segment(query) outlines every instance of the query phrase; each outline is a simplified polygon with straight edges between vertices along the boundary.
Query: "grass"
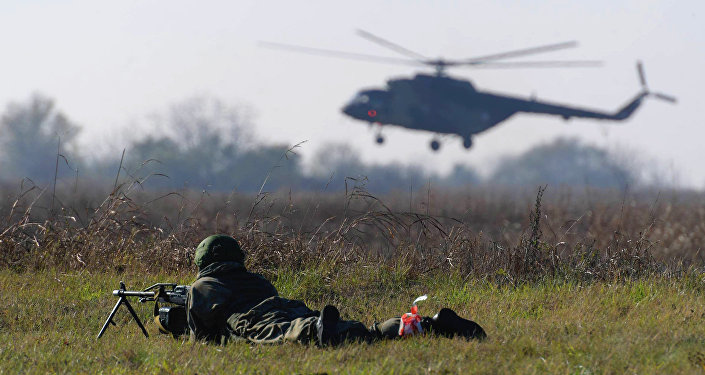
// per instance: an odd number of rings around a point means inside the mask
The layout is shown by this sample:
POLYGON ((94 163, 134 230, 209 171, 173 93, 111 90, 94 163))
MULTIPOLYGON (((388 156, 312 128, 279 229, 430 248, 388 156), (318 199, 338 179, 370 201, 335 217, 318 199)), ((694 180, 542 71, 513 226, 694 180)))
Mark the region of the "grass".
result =
POLYGON ((428 193, 422 202, 407 201, 401 193, 378 199, 357 186, 344 195, 262 194, 255 197, 187 192, 162 193, 136 190, 134 185, 119 184, 107 197, 83 190, 57 200, 35 187, 23 187, 0 204, 0 373, 549 373, 553 374, 696 373, 705 372, 705 277, 700 247, 705 239, 705 201, 700 193, 670 192, 668 197, 650 192, 565 191, 509 192, 496 189, 428 193), (153 336, 146 340, 124 309, 117 316, 118 327, 110 327, 101 341, 94 338, 115 302, 111 292, 123 279, 130 289, 140 289, 157 282, 191 283, 196 272, 191 261, 196 243, 213 231, 234 234, 248 252, 247 267, 272 280, 282 296, 303 300, 315 310, 331 302, 339 307, 344 318, 360 320, 368 325, 407 312, 414 297, 427 293, 431 299, 420 304, 420 313, 430 315, 447 306, 483 325, 490 338, 484 342, 428 337, 326 349, 297 345, 259 346, 237 343, 224 347, 194 344, 158 334, 150 320, 151 306, 136 306, 153 336))
POLYGON ((660 278, 608 283, 543 282, 514 287, 448 274, 426 275, 411 280, 398 277, 393 270, 385 269, 341 276, 329 283, 314 270, 300 277, 284 270, 274 282, 283 295, 304 300, 315 309, 329 302, 338 305, 344 318, 356 318, 367 324, 406 312, 414 297, 427 292, 431 298, 420 305, 421 314, 431 314, 445 305, 480 323, 490 335, 485 342, 433 337, 419 337, 370 345, 354 344, 335 349, 322 349, 294 344, 259 346, 237 343, 222 347, 189 343, 159 334, 149 318, 151 305, 138 305, 137 310, 147 323, 151 338, 145 339, 124 309, 117 316, 118 327, 110 327, 100 341, 95 336, 115 301, 110 293, 123 278, 132 288, 140 288, 157 281, 190 282, 191 275, 124 275, 85 272, 69 273, 47 270, 35 274, 0 271, 0 343, 0 373, 365 373, 543 373, 590 374, 701 373, 705 371, 704 280, 695 275, 670 280, 660 278))
POLYGON ((696 196, 674 207, 670 203, 664 208, 664 221, 658 213, 658 198, 650 205, 636 194, 615 207, 590 203, 588 211, 580 213, 584 202, 574 199, 573 203, 543 197, 541 193, 523 203, 523 219, 517 218, 517 205, 502 195, 482 199, 474 198, 463 214, 459 195, 444 199, 431 198, 448 206, 448 216, 398 210, 394 195, 388 204, 361 189, 354 188, 337 203, 331 200, 335 195, 322 194, 317 201, 284 195, 248 197, 255 202, 245 206, 241 198, 202 194, 197 199, 187 198, 188 194, 123 191, 118 189, 93 206, 65 206, 47 213, 38 203, 49 199, 32 186, 0 209, 0 250, 0 267, 18 270, 37 270, 46 269, 164 272, 178 272, 190 266, 195 246, 205 236, 217 232, 233 234, 249 251, 249 267, 273 277, 280 268, 298 269, 322 259, 336 263, 341 269, 363 261, 408 268, 411 274, 437 271, 455 271, 515 284, 547 277, 583 280, 606 280, 681 271, 704 263, 699 240, 705 241, 705 231, 697 214, 669 216, 674 212, 705 211, 696 196), (493 235, 486 227, 503 227, 504 232, 493 235), (496 224, 491 212, 508 224, 496 224), (178 199, 167 205, 162 199, 178 199))

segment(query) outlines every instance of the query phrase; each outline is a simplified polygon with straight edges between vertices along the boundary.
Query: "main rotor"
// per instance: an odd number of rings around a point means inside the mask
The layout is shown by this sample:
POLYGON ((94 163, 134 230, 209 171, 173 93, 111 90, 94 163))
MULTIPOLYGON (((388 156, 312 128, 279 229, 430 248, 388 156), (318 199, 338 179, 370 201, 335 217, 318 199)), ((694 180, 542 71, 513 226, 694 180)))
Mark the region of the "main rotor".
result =
POLYGON ((441 58, 433 59, 382 38, 363 30, 357 30, 357 35, 405 57, 406 58, 397 58, 356 53, 269 42, 259 42, 262 46, 272 48, 325 56, 385 63, 420 66, 428 66, 433 68, 437 76, 444 76, 446 68, 455 67, 478 68, 550 68, 573 67, 596 67, 601 65, 601 61, 572 60, 564 61, 500 61, 525 56, 576 47, 578 42, 571 41, 528 48, 497 53, 465 59, 449 60, 441 58))

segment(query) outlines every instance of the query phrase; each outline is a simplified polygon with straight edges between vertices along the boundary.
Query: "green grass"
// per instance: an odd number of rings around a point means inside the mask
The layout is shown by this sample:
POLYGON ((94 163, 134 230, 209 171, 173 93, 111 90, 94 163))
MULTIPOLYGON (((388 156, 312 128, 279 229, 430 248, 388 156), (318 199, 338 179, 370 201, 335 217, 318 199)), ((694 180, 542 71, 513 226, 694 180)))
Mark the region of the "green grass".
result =
POLYGON ((684 276, 677 279, 658 277, 623 282, 579 284, 560 280, 506 287, 476 278, 464 279, 458 275, 439 274, 405 278, 406 270, 361 268, 354 273, 339 273, 323 264, 302 272, 281 270, 275 284, 283 296, 305 300, 314 309, 330 302, 338 305, 344 318, 356 318, 367 324, 406 312, 414 297, 428 292, 430 299, 420 304, 421 314, 433 314, 442 306, 450 307, 481 324, 490 336, 485 342, 429 337, 418 337, 369 345, 354 344, 332 349, 322 349, 295 344, 260 346, 238 343, 223 347, 191 343, 155 333, 157 327, 150 321, 151 305, 135 304, 139 314, 145 318, 151 338, 145 339, 124 309, 117 315, 118 326, 109 328, 101 341, 94 338, 115 301, 110 292, 123 280, 134 290, 159 281, 192 282, 192 275, 127 275, 46 271, 35 274, 0 271, 0 373, 340 373, 549 373, 554 374, 705 373, 705 283, 701 276, 684 276))

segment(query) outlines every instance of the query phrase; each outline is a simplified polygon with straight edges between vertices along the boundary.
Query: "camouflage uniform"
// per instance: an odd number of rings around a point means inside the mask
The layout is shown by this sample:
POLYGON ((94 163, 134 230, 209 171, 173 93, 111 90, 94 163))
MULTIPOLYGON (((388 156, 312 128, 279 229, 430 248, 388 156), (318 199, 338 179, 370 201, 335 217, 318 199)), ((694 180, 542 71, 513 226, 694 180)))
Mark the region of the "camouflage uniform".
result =
MULTIPOLYGON (((307 344, 317 340, 317 323, 320 313, 307 307, 303 302, 280 297, 272 284, 259 274, 248 272, 243 265, 245 256, 234 237, 215 235, 204 239, 196 250, 195 262, 199 269, 198 277, 190 289, 187 300, 187 320, 192 340, 203 340, 224 345, 228 341, 245 340, 249 342, 267 344, 289 341, 307 344)), ((375 323, 369 330, 361 322, 338 320, 335 329, 336 341, 367 341, 398 338, 400 318, 393 318, 379 324, 375 323)), ((451 337, 457 335, 469 338, 483 339, 486 335, 483 329, 474 322, 458 317, 451 309, 442 309, 434 318, 424 318, 421 323, 424 330, 451 337)))
MULTIPOLYGON (((273 285, 260 275, 248 272, 243 265, 244 261, 244 254, 235 240, 227 236, 210 236, 200 244, 196 252, 195 262, 199 267, 199 274, 196 281, 191 287, 187 303, 187 318, 192 340, 205 340, 223 345, 229 340, 245 340, 256 343, 280 343, 286 341, 305 343, 315 341, 317 332, 316 325, 319 313, 308 308, 303 302, 279 297, 273 285)), ((361 322, 341 320, 336 327, 340 336, 348 340, 363 340, 367 341, 377 338, 391 336, 391 332, 381 332, 379 328, 369 331, 361 322)), ((393 321, 396 320, 396 328, 400 322, 398 318, 385 322, 384 327, 395 330, 393 321)))

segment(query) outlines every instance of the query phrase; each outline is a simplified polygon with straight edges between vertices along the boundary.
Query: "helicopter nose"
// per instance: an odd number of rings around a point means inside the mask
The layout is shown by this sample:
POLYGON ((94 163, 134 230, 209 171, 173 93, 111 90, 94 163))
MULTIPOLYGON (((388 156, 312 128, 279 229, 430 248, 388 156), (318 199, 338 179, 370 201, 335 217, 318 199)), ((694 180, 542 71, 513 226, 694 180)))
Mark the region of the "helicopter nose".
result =
POLYGON ((351 117, 359 119, 360 117, 360 112, 361 112, 357 105, 351 104, 347 104, 349 105, 344 106, 342 110, 342 112, 351 117))
POLYGON ((342 112, 347 115, 349 116, 353 116, 352 115, 351 105, 346 105, 342 108, 342 112))
POLYGON ((342 108, 342 112, 351 117, 355 119, 372 122, 376 121, 377 111, 372 109, 368 108, 368 106, 357 104, 349 104, 342 108))

